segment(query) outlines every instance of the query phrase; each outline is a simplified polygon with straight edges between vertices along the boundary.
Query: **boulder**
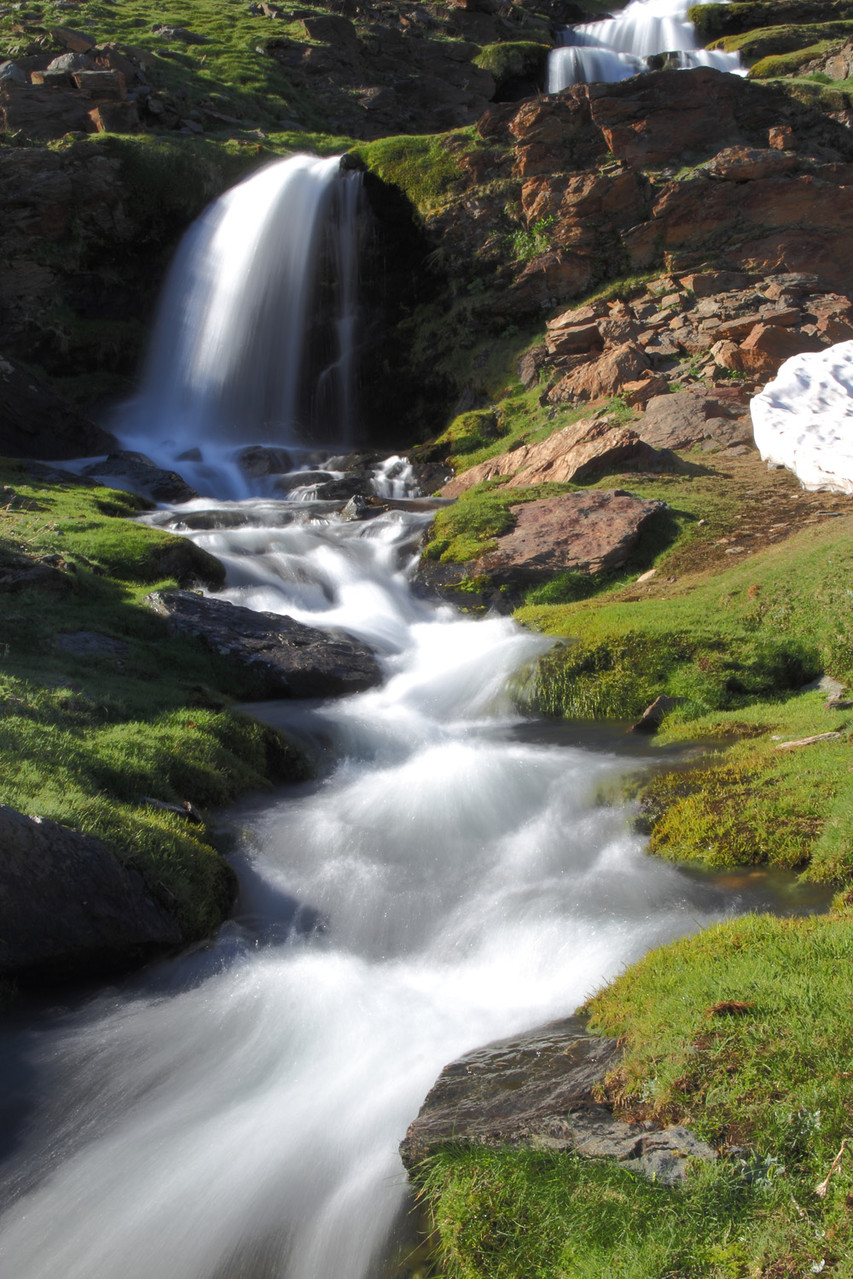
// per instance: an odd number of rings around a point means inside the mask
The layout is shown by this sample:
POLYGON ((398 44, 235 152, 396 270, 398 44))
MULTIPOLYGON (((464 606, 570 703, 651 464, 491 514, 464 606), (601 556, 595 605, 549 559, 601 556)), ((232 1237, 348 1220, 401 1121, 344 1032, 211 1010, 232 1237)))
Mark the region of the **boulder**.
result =
POLYGON ((15 361, 0 357, 0 456, 49 460, 67 459, 99 453, 114 447, 114 439, 83 414, 71 403, 15 361))
POLYGON ((176 632, 198 638, 211 649, 246 669, 255 679, 258 698, 334 697, 361 691, 381 682, 382 674, 376 658, 368 646, 341 631, 324 631, 304 625, 288 617, 258 612, 221 600, 208 598, 186 591, 158 591, 148 596, 146 601, 176 632))
POLYGON ((638 436, 634 428, 614 423, 608 416, 600 418, 582 419, 565 427, 538 444, 526 445, 488 460, 456 476, 439 491, 442 498, 455 498, 477 483, 500 476, 512 476, 507 487, 523 487, 543 482, 582 483, 610 469, 659 469, 660 455, 638 436))
POLYGON ((732 415, 739 418, 747 411, 746 397, 721 398, 701 390, 685 390, 653 397, 649 402, 644 416, 636 427, 645 443, 659 449, 679 450, 692 447, 707 438, 711 432, 710 422, 728 418, 732 415))
POLYGON ((690 1159, 714 1160, 717 1152, 680 1125, 667 1128, 648 1122, 627 1123, 614 1117, 609 1107, 595 1101, 595 1089, 620 1062, 621 1052, 617 1040, 591 1035, 580 1017, 572 1017, 477 1049, 444 1068, 399 1147, 403 1162, 412 1173, 424 1159, 450 1144, 491 1148, 509 1147, 572 1152, 586 1158, 614 1160, 624 1168, 665 1185, 678 1185, 688 1176, 690 1159))
POLYGON ((141 874, 122 865, 102 841, 46 819, 25 816, 4 805, 0 809, 0 976, 66 980, 128 966, 181 943, 181 932, 172 916, 152 897, 141 874))
POLYGON ((607 398, 619 393, 624 385, 635 381, 650 367, 651 361, 636 343, 629 342, 606 350, 599 358, 586 362, 566 375, 548 392, 547 399, 549 403, 571 402, 576 403, 607 398))
POLYGON ((6 79, 0 83, 0 131, 10 135, 19 134, 35 141, 42 141, 60 137, 69 132, 91 132, 91 123, 88 116, 88 104, 76 90, 18 84, 15 80, 6 79))
POLYGON ((157 502, 172 504, 190 501, 199 495, 175 472, 161 468, 144 454, 131 451, 111 452, 105 459, 89 464, 81 474, 97 479, 111 487, 135 493, 157 502))
POLYGON ((665 509, 664 502, 637 498, 621 490, 597 491, 564 494, 556 497, 520 504, 510 508, 515 521, 514 529, 497 540, 497 548, 478 558, 475 567, 477 572, 486 574, 499 583, 536 583, 566 570, 594 574, 623 565, 639 543, 642 532, 652 519, 665 509))

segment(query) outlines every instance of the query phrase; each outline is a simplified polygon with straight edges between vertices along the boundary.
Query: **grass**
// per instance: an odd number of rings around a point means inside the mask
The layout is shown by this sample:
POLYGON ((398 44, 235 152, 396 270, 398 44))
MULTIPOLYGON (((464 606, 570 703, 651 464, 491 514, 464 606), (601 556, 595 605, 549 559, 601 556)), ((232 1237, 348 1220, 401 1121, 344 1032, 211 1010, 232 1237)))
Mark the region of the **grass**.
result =
POLYGON ((722 37, 712 42, 709 47, 739 53, 743 61, 750 66, 764 59, 797 52, 825 42, 839 42, 849 38, 853 31, 853 20, 781 25, 764 27, 759 29, 722 37))
POLYGON ((46 565, 56 570, 49 584, 6 594, 0 620, 0 801, 19 810, 56 820, 101 837, 125 863, 141 869, 156 896, 173 912, 187 940, 204 936, 228 913, 234 880, 205 826, 190 827, 182 818, 147 806, 146 799, 179 804, 187 799, 202 810, 227 802, 243 790, 305 775, 302 757, 277 734, 230 709, 232 697, 251 697, 253 684, 201 645, 174 637, 142 601, 149 590, 176 584, 169 567, 185 581, 208 578, 209 556, 186 555, 187 541, 129 521, 143 504, 132 496, 93 486, 42 482, 29 478, 22 464, 3 463, 0 473, 4 485, 0 515, 0 571, 46 565), (95 656, 72 645, 79 632, 96 633, 100 647, 95 656))
POLYGON ((400 188, 423 217, 430 215, 455 194, 463 175, 459 162, 461 154, 476 147, 476 133, 472 127, 441 134, 391 136, 373 142, 356 144, 353 150, 382 180, 400 188))
POLYGON ((846 1152, 828 1175, 850 1129, 853 1095, 850 1049, 850 1008, 853 1001, 853 921, 846 909, 828 916, 793 919, 749 916, 712 927, 696 936, 652 952, 589 1002, 592 1029, 621 1038, 626 1052, 621 1067, 608 1081, 607 1092, 616 1109, 629 1117, 684 1122, 723 1152, 716 1163, 694 1168, 684 1187, 670 1191, 604 1163, 581 1160, 569 1153, 446 1148, 420 1169, 420 1189, 430 1208, 441 1272, 451 1279, 512 1279, 520 1275, 552 1279, 587 1279, 604 1274, 622 1279, 775 1279, 821 1273, 847 1277, 853 1272, 848 1243, 853 1192, 853 1160, 846 1152))

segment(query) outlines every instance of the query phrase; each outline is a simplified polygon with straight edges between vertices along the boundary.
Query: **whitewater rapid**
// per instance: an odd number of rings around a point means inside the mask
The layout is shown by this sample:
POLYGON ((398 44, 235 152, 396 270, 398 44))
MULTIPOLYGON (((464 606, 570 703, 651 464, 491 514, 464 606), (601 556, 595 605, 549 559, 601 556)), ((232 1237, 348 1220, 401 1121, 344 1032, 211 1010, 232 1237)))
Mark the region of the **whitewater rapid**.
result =
POLYGON ((211 943, 100 994, 80 1008, 44 1010, 6 1038, 8 1132, 0 1224, 0 1269, 18 1279, 372 1279, 382 1273, 408 1198, 397 1145, 441 1067, 467 1049, 566 1014, 649 947, 744 907, 744 900, 647 856, 619 797, 621 779, 640 763, 635 755, 568 744, 515 711, 507 691, 549 644, 503 617, 473 620, 415 597, 408 582, 417 540, 430 513, 393 511, 365 523, 346 523, 324 505, 256 499, 243 504, 199 502, 151 517, 154 523, 183 531, 227 564, 226 598, 321 625, 342 626, 375 644, 386 672, 382 687, 338 702, 265 705, 259 712, 300 737, 321 767, 315 782, 248 798, 228 816, 242 891, 235 916, 211 943), (187 509, 211 527, 190 532, 183 523, 187 509))

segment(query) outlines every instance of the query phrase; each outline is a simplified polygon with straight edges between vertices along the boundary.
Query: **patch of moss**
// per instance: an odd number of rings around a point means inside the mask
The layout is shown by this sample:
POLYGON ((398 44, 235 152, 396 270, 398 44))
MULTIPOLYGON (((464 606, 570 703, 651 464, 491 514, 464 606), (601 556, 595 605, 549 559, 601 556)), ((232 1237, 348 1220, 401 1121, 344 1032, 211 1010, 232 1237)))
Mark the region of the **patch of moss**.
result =
POLYGON ((387 137, 374 142, 357 144, 352 150, 383 180, 400 188, 423 217, 430 214, 453 195, 463 176, 459 158, 465 150, 476 145, 476 133, 471 127, 442 134, 387 137))
POLYGON ((738 53, 748 66, 765 59, 781 55, 794 54, 820 44, 847 39, 853 32, 853 20, 791 25, 780 25, 723 37, 713 42, 710 47, 738 53))
POLYGON ((542 77, 550 46, 529 41, 521 41, 485 45, 473 60, 475 65, 489 72, 494 77, 498 91, 510 80, 531 77, 542 77))
POLYGON ((21 811, 44 816, 99 836, 128 864, 142 870, 153 892, 176 917, 187 941, 207 935, 230 908, 234 879, 205 826, 190 826, 181 817, 148 806, 147 799, 180 804, 187 799, 202 810, 228 802, 244 789, 306 776, 303 754, 279 735, 230 709, 230 698, 253 697, 253 681, 199 643, 171 635, 163 621, 143 605, 151 588, 175 585, 163 572, 175 552, 186 566, 186 541, 131 521, 145 504, 128 494, 85 484, 64 485, 30 478, 23 464, 2 462, 0 479, 8 487, 0 521, 0 562, 11 568, 50 567, 53 575, 6 596, 0 616, 0 768, 3 802, 21 811), (78 634, 95 635, 96 657, 73 641, 78 634))

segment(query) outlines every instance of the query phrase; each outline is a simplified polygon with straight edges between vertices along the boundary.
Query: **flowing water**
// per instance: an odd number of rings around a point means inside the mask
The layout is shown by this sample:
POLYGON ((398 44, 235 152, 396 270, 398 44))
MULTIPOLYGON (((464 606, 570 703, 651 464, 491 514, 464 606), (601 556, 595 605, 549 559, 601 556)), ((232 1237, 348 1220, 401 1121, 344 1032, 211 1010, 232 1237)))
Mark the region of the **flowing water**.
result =
MULTIPOLYGON (((382 1273, 408 1194, 396 1147, 442 1065, 469 1048, 569 1013, 592 991, 651 946, 757 902, 756 895, 689 875, 647 857, 619 799, 621 778, 641 761, 599 739, 591 749, 516 713, 506 691, 549 644, 504 618, 473 620, 415 597, 407 580, 429 509, 392 509, 371 520, 347 522, 332 503, 315 501, 317 474, 256 479, 257 488, 290 487, 288 499, 199 500, 149 518, 193 538, 227 565, 226 599, 321 626, 342 627, 373 645, 385 669, 381 687, 334 703, 281 703, 258 711, 301 739, 319 766, 316 782, 248 799, 230 815, 241 893, 236 915, 209 944, 70 1007, 33 1009, 5 1034, 2 1078, 0 1270, 14 1279, 373 1279, 382 1273)), ((266 366, 256 368, 254 342, 271 322, 280 326, 267 354, 302 377, 306 354, 294 355, 315 317, 295 241, 318 247, 330 201, 345 210, 355 189, 334 162, 295 157, 226 195, 192 233, 173 276, 148 381, 132 421, 149 420, 148 452, 175 459, 205 491, 228 495, 252 487, 241 454, 249 444, 281 468, 293 464, 296 392, 266 366)), ((354 263, 338 254, 326 328, 339 336, 327 379, 353 380, 354 263)), ((394 457, 373 469, 373 490, 399 499, 411 489, 411 467, 394 457)))
MULTIPOLYGON (((429 514, 396 511, 364 523, 345 523, 320 504, 255 501, 213 507, 243 526, 197 530, 191 536, 228 565, 227 598, 322 625, 344 625, 376 646, 387 675, 382 687, 336 703, 266 706, 262 712, 300 736, 325 764, 319 782, 248 800, 230 816, 241 833, 236 862, 243 886, 237 915, 211 944, 66 1014, 49 1014, 7 1039, 5 1059, 20 1063, 18 1079, 6 1080, 7 1128, 16 1138, 6 1168, 0 1250, 3 1273, 19 1279, 356 1279, 376 1275, 407 1193, 396 1146, 442 1065, 468 1048, 570 1012, 585 996, 652 945, 745 906, 747 900, 647 857, 620 804, 606 801, 637 757, 555 742, 513 713, 505 691, 513 678, 547 643, 504 619, 471 620, 414 598, 405 579, 413 541, 429 514)), ((156 522, 181 529, 183 509, 154 516, 156 522)))
POLYGON ((738 55, 700 48, 694 25, 686 17, 692 0, 632 0, 625 8, 614 16, 565 28, 560 34, 561 46, 551 52, 548 64, 548 93, 555 93, 576 83, 595 82, 614 83, 647 69, 648 59, 656 55, 672 55, 674 63, 684 70, 708 65, 723 71, 744 74, 738 55))

